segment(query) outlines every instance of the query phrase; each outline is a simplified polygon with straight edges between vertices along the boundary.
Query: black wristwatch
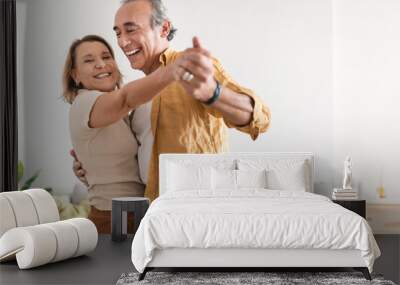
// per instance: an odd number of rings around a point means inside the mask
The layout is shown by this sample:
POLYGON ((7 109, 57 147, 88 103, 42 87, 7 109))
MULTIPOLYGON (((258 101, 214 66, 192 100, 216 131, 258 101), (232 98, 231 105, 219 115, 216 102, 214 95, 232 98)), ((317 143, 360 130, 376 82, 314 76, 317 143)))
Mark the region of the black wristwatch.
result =
POLYGON ((212 105, 214 103, 219 99, 221 92, 221 86, 219 82, 217 80, 216 83, 216 87, 213 93, 213 96, 211 98, 204 102, 204 104, 208 105, 212 105))

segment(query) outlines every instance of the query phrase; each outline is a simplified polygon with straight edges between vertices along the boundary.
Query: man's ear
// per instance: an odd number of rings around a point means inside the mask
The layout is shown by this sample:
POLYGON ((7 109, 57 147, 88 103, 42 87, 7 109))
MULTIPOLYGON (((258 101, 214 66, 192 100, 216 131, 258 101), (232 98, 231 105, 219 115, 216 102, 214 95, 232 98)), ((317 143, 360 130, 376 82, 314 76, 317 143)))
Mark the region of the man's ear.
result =
POLYGON ((166 20, 165 19, 161 27, 160 36, 163 38, 167 38, 167 37, 169 34, 172 26, 170 21, 166 20))

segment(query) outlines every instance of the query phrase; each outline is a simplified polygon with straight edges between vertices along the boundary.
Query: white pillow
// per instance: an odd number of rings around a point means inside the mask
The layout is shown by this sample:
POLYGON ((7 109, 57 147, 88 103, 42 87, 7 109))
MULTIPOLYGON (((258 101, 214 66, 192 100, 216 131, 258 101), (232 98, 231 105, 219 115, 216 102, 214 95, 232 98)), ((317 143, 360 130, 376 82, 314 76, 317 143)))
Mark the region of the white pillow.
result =
POLYGON ((211 176, 212 168, 205 166, 188 166, 172 163, 168 163, 167 191, 181 191, 197 189, 201 189, 208 190, 212 189, 212 181, 211 176))
POLYGON ((218 191, 219 190, 236 190, 242 188, 267 188, 267 170, 225 170, 212 168, 212 175, 213 189, 218 191))
POLYGON ((308 186, 304 164, 299 164, 292 168, 280 168, 272 169, 267 172, 268 188, 275 190, 282 190, 301 191, 305 192, 308 186))
POLYGON ((264 168, 264 170, 238 170, 236 171, 237 175, 237 185, 239 189, 242 188, 268 188, 267 179, 267 172, 264 168))
POLYGON ((180 165, 187 167, 212 167, 216 169, 232 169, 232 170, 236 169, 236 159, 232 159, 221 157, 209 157, 206 155, 201 154, 195 155, 193 153, 193 158, 184 158, 184 156, 181 158, 172 158, 167 160, 166 166, 173 165, 173 164, 180 165))
POLYGON ((307 160, 291 159, 238 159, 238 170, 260 170, 267 169, 267 189, 280 190, 305 191, 311 191, 311 186, 308 178, 310 174, 307 160))
POLYGON ((236 170, 224 169, 219 169, 213 168, 212 171, 212 177, 213 187, 211 187, 215 190, 222 190, 220 189, 229 190, 235 190, 237 189, 237 185, 236 170))

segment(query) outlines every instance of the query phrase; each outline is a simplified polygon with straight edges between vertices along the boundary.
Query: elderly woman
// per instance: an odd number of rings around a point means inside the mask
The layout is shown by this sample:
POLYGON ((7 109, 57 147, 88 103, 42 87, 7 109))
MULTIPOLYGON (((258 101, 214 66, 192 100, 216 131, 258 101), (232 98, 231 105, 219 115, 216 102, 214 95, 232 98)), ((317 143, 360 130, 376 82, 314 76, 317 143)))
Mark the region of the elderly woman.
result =
POLYGON ((137 142, 130 129, 124 120, 131 110, 149 101, 163 89, 174 80, 175 65, 160 68, 144 78, 130 82, 121 87, 121 74, 116 64, 113 51, 109 44, 101 37, 94 35, 89 35, 73 42, 69 49, 64 69, 63 80, 64 90, 63 94, 65 101, 71 104, 69 117, 71 141, 76 154, 86 171, 91 209, 89 217, 96 225, 100 233, 110 233, 111 200, 113 197, 132 196, 143 196, 144 188, 139 179, 137 157, 137 142))

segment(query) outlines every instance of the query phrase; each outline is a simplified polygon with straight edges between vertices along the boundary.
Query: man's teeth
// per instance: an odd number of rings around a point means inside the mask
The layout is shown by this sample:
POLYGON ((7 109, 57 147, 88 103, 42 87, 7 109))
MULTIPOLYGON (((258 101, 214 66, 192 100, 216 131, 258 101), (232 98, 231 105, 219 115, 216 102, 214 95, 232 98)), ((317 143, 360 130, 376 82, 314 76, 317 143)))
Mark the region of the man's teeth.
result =
POLYGON ((126 52, 126 55, 129 56, 136 54, 141 50, 139 49, 134 49, 134 50, 126 52))
POLYGON ((100 79, 107 77, 111 75, 111 73, 102 73, 97 75, 96 74, 95 78, 100 79))

